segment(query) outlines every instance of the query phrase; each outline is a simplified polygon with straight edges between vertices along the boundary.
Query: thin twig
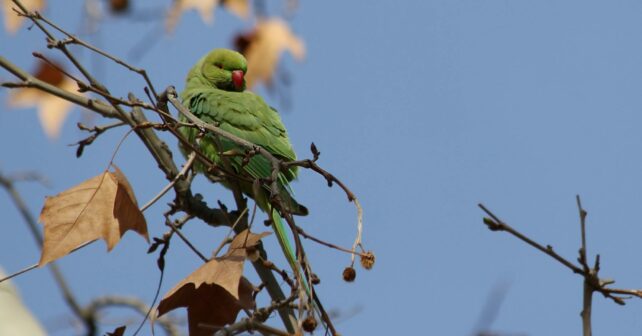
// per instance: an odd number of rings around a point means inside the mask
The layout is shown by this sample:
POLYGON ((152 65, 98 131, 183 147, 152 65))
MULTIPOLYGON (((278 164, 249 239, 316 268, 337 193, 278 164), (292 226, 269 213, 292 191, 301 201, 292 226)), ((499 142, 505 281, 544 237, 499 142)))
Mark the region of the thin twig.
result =
POLYGON ((545 247, 534 241, 516 230, 502 221, 482 204, 477 205, 493 219, 484 218, 484 224, 486 224, 491 231, 505 231, 509 233, 546 254, 550 256, 577 274, 584 274, 583 270, 561 256, 554 251, 552 246, 548 245, 545 247))
POLYGON ((247 208, 244 208, 243 210, 232 225, 229 232, 228 233, 224 239, 214 251, 212 254, 212 258, 215 258, 226 244, 231 243, 233 240, 232 236, 231 238, 231 233, 234 232, 234 231, 237 226, 241 221, 246 214, 247 212, 247 208))
POLYGON ((363 225, 363 210, 358 199, 354 195, 353 197, 353 201, 356 207, 357 211, 357 234, 354 241, 352 249, 352 254, 353 252, 351 263, 354 264, 355 258, 356 248, 361 246, 362 239, 363 225))
POLYGON ((191 167, 194 161, 195 157, 195 153, 189 153, 187 161, 180 172, 176 175, 172 181, 168 184, 154 197, 143 206, 140 209, 141 212, 143 212, 152 205, 156 202, 171 189, 172 189, 176 182, 180 179, 184 177, 187 172, 191 167))
POLYGON ((258 260, 262 262, 263 266, 277 273, 281 276, 282 280, 286 282, 292 290, 293 291, 297 288, 296 284, 293 281, 288 275, 286 271, 279 268, 272 262, 268 260, 261 256, 260 256, 258 260))
POLYGON ((586 220, 587 212, 582 208, 580 196, 576 194, 576 201, 578 209, 580 221, 581 239, 581 246, 579 252, 580 256, 578 260, 583 267, 585 272, 587 272, 591 269, 588 265, 587 253, 586 236, 586 220))
MULTIPOLYGON (((98 312, 103 309, 113 307, 125 307, 130 308, 143 315, 146 315, 150 308, 147 304, 136 298, 117 296, 106 296, 102 297, 98 297, 93 299, 84 309, 87 313, 94 316, 98 316, 98 312)), ((179 331, 171 320, 164 316, 155 320, 166 332, 168 335, 175 336, 181 335, 179 331)))
POLYGON ((306 159, 307 160, 292 161, 283 163, 284 167, 292 166, 296 166, 313 170, 321 175, 325 178, 330 188, 335 182, 343 189, 350 202, 357 198, 354 193, 340 180, 330 173, 319 166, 314 160, 306 159))
POLYGON ((209 259, 202 254, 191 242, 187 237, 185 237, 178 227, 167 218, 166 223, 166 225, 170 227, 174 233, 176 233, 183 242, 199 257, 202 261, 207 262, 209 259))
POLYGON ((245 318, 240 321, 228 326, 224 327, 215 333, 215 336, 230 336, 239 334, 243 332, 247 332, 258 331, 262 333, 267 335, 284 336, 291 336, 288 332, 277 329, 272 327, 250 318, 245 318))
POLYGON ((290 295, 286 300, 280 301, 276 301, 272 302, 269 306, 255 310, 251 317, 258 320, 258 321, 263 322, 268 319, 271 314, 277 309, 291 305, 296 299, 298 297, 295 295, 290 295))
POLYGON ((117 122, 102 126, 87 127, 81 123, 77 123, 77 127, 81 130, 90 132, 94 133, 84 139, 79 141, 71 145, 77 145, 78 147, 76 153, 76 157, 80 157, 83 152, 85 147, 92 144, 98 137, 100 135, 106 131, 113 128, 119 127, 126 124, 122 120, 117 122))
POLYGON ((31 12, 18 0, 13 0, 14 4, 19 8, 21 12, 20 14, 30 19, 47 37, 49 45, 58 49, 66 56, 91 84, 93 86, 98 87, 102 89, 103 87, 90 73, 87 69, 83 67, 80 63, 71 53, 66 47, 65 43, 58 43, 58 42, 52 33, 47 30, 41 23, 42 17, 39 13, 35 12, 31 12))
POLYGON ((55 24, 51 21, 41 15, 37 14, 37 19, 41 20, 61 33, 67 36, 67 39, 60 41, 60 45, 71 44, 76 44, 82 46, 107 58, 124 67, 133 72, 137 73, 142 76, 145 81, 156 99, 158 96, 154 87, 149 77, 144 69, 137 68, 118 58, 86 42, 76 36, 69 33, 55 24))
POLYGON ((306 232, 300 227, 297 226, 297 232, 302 236, 307 239, 309 239, 315 242, 328 247, 331 248, 336 249, 343 252, 356 255, 363 257, 367 257, 368 256, 364 253, 357 252, 353 250, 341 247, 337 245, 327 242, 324 241, 311 235, 306 232))
POLYGON ((592 300, 594 289, 592 282, 599 281, 597 274, 597 268, 591 269, 588 265, 586 238, 586 219, 587 213, 582 206, 580 196, 576 194, 576 200, 580 222, 581 242, 581 246, 579 250, 579 256, 578 261, 584 270, 585 277, 583 285, 583 303, 581 312, 583 336, 592 336, 592 324, 591 320, 592 314, 592 300))
POLYGON ((0 283, 11 279, 22 274, 32 270, 38 268, 39 265, 37 264, 33 264, 9 275, 2 278, 0 278, 0 283))
POLYGON ((580 255, 578 259, 580 266, 577 266, 568 260, 555 253, 550 245, 544 247, 540 244, 527 237, 502 221, 482 204, 477 205, 491 217, 489 218, 484 217, 483 222, 492 231, 505 231, 550 256, 577 274, 583 277, 583 309, 581 314, 583 322, 583 332, 585 336, 592 335, 591 324, 592 296, 593 292, 599 292, 606 298, 610 299, 617 304, 624 305, 628 296, 642 298, 642 290, 608 288, 615 280, 603 280, 599 278, 600 262, 600 255, 596 256, 594 266, 590 267, 587 262, 586 235, 586 217, 587 213, 582 207, 579 195, 576 199, 580 217, 581 241, 580 255))

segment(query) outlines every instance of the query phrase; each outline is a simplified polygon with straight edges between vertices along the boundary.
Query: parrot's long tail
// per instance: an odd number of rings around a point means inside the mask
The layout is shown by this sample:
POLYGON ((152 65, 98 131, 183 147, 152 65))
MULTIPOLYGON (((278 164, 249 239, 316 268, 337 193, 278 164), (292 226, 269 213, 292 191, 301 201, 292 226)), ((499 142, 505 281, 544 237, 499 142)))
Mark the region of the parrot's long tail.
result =
POLYGON ((299 272, 303 277, 303 272, 297 261, 295 250, 290 242, 290 240, 287 234, 288 230, 286 230, 285 226, 278 212, 274 208, 271 212, 272 223, 273 229, 277 237, 280 246, 293 272, 299 272))
MULTIPOLYGON (((295 250, 292 246, 288 237, 286 228, 279 214, 276 210, 272 210, 271 213, 272 223, 273 229, 277 235, 277 239, 287 260, 291 267, 293 272, 295 272, 295 282, 299 281, 296 276, 297 271, 298 272, 304 289, 308 297, 312 302, 314 309, 321 318, 322 315, 323 307, 317 297, 312 292, 310 287, 309 280, 305 273, 297 261, 295 250)), ((325 327, 325 323, 322 318, 322 323, 325 327)))

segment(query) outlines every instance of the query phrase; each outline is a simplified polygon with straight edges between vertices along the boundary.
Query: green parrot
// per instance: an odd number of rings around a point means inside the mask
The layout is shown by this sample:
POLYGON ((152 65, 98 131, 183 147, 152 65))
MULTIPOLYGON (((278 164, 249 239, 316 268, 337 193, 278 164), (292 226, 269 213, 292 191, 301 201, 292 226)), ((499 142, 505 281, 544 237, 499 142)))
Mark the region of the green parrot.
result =
MULTIPOLYGON (((260 96, 245 90, 245 81, 244 76, 247 70, 247 60, 238 52, 226 49, 214 49, 198 61, 187 75, 185 88, 181 95, 182 102, 196 116, 204 122, 216 125, 221 129, 262 147, 276 157, 285 161, 296 161, 296 155, 289 140, 287 132, 276 110, 267 105, 260 96)), ((244 164, 244 148, 225 138, 207 134, 199 141, 199 149, 211 160, 222 167, 226 165, 220 153, 225 153, 230 167, 237 174, 258 179, 270 178, 272 171, 272 166, 269 160, 259 154, 253 156, 244 164)), ((279 213, 271 207, 269 200, 270 190, 268 185, 262 185, 257 192, 251 182, 239 179, 239 187, 243 193, 254 199, 258 207, 272 218, 272 225, 280 245, 293 271, 300 269, 279 213)), ((307 215, 308 210, 294 199, 289 184, 297 175, 297 166, 291 166, 280 172, 278 177, 279 195, 285 208, 291 213, 297 215, 307 215)), ((199 131, 194 128, 183 127, 179 131, 194 145, 199 131)), ((194 165, 196 170, 205 173, 205 166, 198 162, 194 165)), ((231 181, 223 180, 221 184, 232 190, 231 181)), ((181 114, 180 121, 188 122, 187 118, 181 114)), ((187 154, 188 149, 181 147, 183 154, 187 154)))

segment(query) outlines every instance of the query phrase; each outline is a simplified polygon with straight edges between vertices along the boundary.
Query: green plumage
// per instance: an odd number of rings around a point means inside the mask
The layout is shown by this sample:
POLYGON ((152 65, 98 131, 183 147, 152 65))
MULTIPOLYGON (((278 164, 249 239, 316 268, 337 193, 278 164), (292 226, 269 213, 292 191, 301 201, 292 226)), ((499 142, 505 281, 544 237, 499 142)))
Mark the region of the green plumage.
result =
MULTIPOLYGON (((195 115, 205 122, 213 124, 228 132, 262 147, 276 157, 286 161, 296 160, 296 155, 289 140, 286 130, 277 111, 267 105, 261 97, 246 91, 233 91, 229 83, 231 76, 226 74, 236 69, 245 72, 246 66, 244 57, 236 52, 224 49, 216 49, 204 57, 192 68, 187 77, 185 90, 181 94, 182 102, 195 115), (222 68, 210 64, 220 64, 222 68)), ((216 139, 210 134, 200 140, 200 149, 210 159, 223 167, 223 161, 219 153, 233 153, 240 154, 227 157, 235 173, 248 175, 253 178, 269 178, 272 171, 271 162, 261 155, 254 155, 244 167, 243 156, 245 149, 229 140, 222 138, 216 139)), ((278 184, 280 188, 279 195, 290 212, 300 215, 307 215, 307 210, 293 199, 288 185, 297 175, 297 167, 291 167, 280 172, 278 184)), ((259 195, 254 195, 251 182, 240 182, 241 190, 256 201, 258 206, 265 212, 269 212, 269 187, 264 185, 259 195)), ((186 136, 191 143, 195 143, 198 130, 191 128, 181 128, 181 132, 186 136)), ((200 171, 204 170, 200 163, 195 166, 200 171)), ((185 117, 181 115, 181 121, 188 121, 185 117)), ((222 182, 229 188, 228 182, 222 182)))
MULTIPOLYGON (((212 124, 228 132, 262 147, 276 157, 285 161, 297 160, 293 149, 284 126, 277 111, 267 105, 261 97, 250 92, 244 91, 245 87, 243 76, 247 68, 245 58, 239 53, 225 49, 215 49, 198 61, 187 76, 185 89, 181 94, 182 103, 195 115, 204 122, 212 124)), ((225 163, 220 153, 225 153, 230 165, 237 175, 252 177, 248 180, 269 178, 272 172, 271 162, 259 154, 252 156, 248 163, 243 165, 245 149, 231 141, 208 133, 197 142, 200 149, 209 159, 225 169, 225 163)), ((279 242, 291 266, 297 268, 294 254, 279 214, 271 209, 269 201, 269 185, 262 185, 257 195, 250 181, 241 180, 239 186, 243 193, 254 199, 258 207, 271 216, 279 242)), ((279 195, 285 207, 293 214, 306 215, 308 210, 293 199, 288 183, 297 177, 297 167, 290 167, 280 172, 278 180, 279 195)), ((180 131, 191 143, 196 144, 198 132, 195 128, 181 127, 180 131)), ((201 163, 195 163, 196 171, 204 172, 205 168, 201 163)), ((228 188, 232 187, 229 181, 223 180, 222 184, 228 188)), ((188 122, 187 118, 181 114, 180 121, 188 122)), ((185 155, 190 150, 181 147, 185 155)))

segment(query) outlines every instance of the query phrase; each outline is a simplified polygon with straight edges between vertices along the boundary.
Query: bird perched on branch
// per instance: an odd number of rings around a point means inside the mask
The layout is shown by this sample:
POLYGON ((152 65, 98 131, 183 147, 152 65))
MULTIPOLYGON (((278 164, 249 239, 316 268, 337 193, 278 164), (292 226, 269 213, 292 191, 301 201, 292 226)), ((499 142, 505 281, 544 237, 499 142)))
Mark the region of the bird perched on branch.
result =
MULTIPOLYGON (((245 90, 245 75, 247 71, 247 64, 244 56, 235 51, 224 49, 215 49, 200 59, 190 71, 186 79, 186 86, 181 95, 182 102, 196 116, 204 122, 215 125, 221 129, 261 147, 281 161, 295 161, 296 157, 285 128, 277 111, 266 104, 260 96, 245 90)), ((240 177, 236 179, 224 179, 220 182, 229 189, 234 189, 235 183, 244 194, 252 198, 260 209, 269 215, 272 221, 272 225, 282 249, 293 270, 298 269, 296 259, 279 212, 272 208, 270 201, 272 183, 266 181, 270 180, 273 170, 272 161, 260 154, 247 155, 247 149, 235 142, 224 137, 208 133, 198 141, 198 149, 219 167, 230 169, 240 177), (252 181, 264 181, 259 185, 255 185, 252 181)), ((289 166, 279 171, 277 180, 278 194, 282 207, 289 213, 297 215, 307 215, 308 210, 294 199, 288 183, 297 177, 297 166, 289 166)), ((179 130, 191 143, 196 144, 199 131, 195 128, 183 127, 179 130)), ((204 165, 196 162, 195 167, 197 171, 206 172, 204 165)), ((181 114, 181 121, 189 121, 181 114)), ((182 148, 184 155, 189 150, 182 148)))

